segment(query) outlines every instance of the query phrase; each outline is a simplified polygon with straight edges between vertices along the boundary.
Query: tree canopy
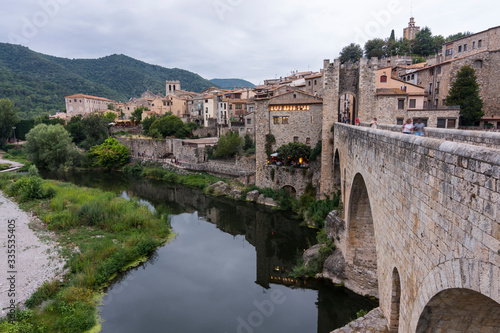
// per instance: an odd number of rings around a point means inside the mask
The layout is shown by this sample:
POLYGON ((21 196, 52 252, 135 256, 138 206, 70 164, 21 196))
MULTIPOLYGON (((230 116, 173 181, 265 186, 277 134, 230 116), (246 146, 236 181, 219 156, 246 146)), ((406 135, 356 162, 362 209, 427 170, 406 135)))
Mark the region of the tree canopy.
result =
POLYGON ((3 143, 10 137, 11 137, 13 132, 13 128, 19 120, 18 113, 18 108, 16 108, 14 104, 11 100, 7 99, 0 99, 0 139, 3 143))
POLYGON ((298 163, 301 158, 306 161, 309 160, 311 153, 311 147, 305 144, 298 142, 292 142, 278 148, 277 152, 278 154, 278 158, 284 160, 286 165, 292 162, 298 163))
POLYGON ((96 156, 96 160, 95 165, 109 169, 115 169, 125 165, 128 163, 130 155, 129 150, 125 145, 119 143, 118 139, 111 138, 107 138, 105 142, 100 145, 92 147, 91 151, 94 156, 96 156))
POLYGON ((227 158, 235 156, 239 152, 242 147, 243 143, 243 139, 240 137, 238 132, 229 131, 224 135, 220 136, 214 155, 216 157, 223 158, 227 158))
POLYGON ((165 115, 158 119, 153 122, 149 128, 149 132, 153 134, 158 133, 163 137, 171 136, 175 136, 178 130, 183 128, 184 124, 180 118, 174 115, 165 115))
POLYGON ((66 126, 66 128, 72 136, 74 143, 85 149, 88 150, 93 146, 101 144, 108 138, 109 134, 108 126, 109 120, 100 114, 91 114, 84 117, 80 115, 72 117, 66 126))
POLYGON ((362 48, 358 44, 352 43, 347 46, 344 47, 340 53, 340 60, 342 63, 349 62, 357 62, 363 56, 363 52, 362 48))
POLYGON ((135 124, 140 124, 142 120, 142 115, 144 111, 149 111, 149 109, 148 108, 144 106, 139 106, 141 107, 137 107, 132 113, 130 119, 131 121, 137 123, 135 124))
POLYGON ((484 115, 482 110, 483 102, 479 94, 479 85, 473 68, 466 65, 461 68, 453 81, 448 95, 446 98, 445 103, 450 106, 455 105, 459 105, 461 109, 460 113, 462 125, 469 126, 474 125, 475 122, 481 119, 484 115))
POLYGON ((376 57, 377 58, 381 58, 385 56, 386 56, 386 48, 387 44, 384 40, 379 38, 375 38, 366 42, 364 48, 365 56, 368 58, 376 57))
POLYGON ((427 27, 425 27, 416 33, 415 40, 413 41, 414 45, 412 50, 414 54, 420 55, 425 57, 435 53, 437 44, 436 46, 431 30, 427 27))
POLYGON ((72 144, 72 140, 70 135, 63 126, 59 124, 55 125, 47 125, 42 123, 34 127, 26 136, 26 143, 24 146, 26 150, 27 156, 37 167, 41 168, 56 169, 65 164, 71 152, 74 148, 72 144))

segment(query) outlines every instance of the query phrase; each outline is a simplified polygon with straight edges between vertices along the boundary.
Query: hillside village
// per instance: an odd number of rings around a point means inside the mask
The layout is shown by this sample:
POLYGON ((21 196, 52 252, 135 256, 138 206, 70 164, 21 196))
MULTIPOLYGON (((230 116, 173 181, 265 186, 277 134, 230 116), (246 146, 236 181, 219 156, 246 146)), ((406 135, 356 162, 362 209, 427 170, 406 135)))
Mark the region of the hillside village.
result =
MULTIPOLYGON (((464 64, 474 68, 480 87, 480 95, 484 103, 483 111, 485 115, 477 125, 482 126, 486 123, 493 124, 495 128, 500 128, 499 92, 498 72, 500 69, 498 52, 500 41, 500 27, 495 27, 444 44, 440 53, 430 57, 424 62, 414 64, 411 57, 400 56, 371 60, 376 66, 376 89, 371 92, 374 96, 374 116, 378 118, 380 123, 401 125, 406 118, 422 118, 428 127, 449 128, 458 128, 459 110, 454 106, 447 106, 444 101, 449 92, 450 86, 458 71, 464 64)), ((235 130, 241 133, 255 133, 254 112, 257 104, 267 100, 271 101, 281 95, 296 91, 307 95, 308 103, 322 104, 325 86, 324 68, 319 71, 295 72, 286 77, 265 80, 263 84, 252 89, 248 88, 228 90, 213 87, 198 93, 181 90, 181 81, 166 81, 165 95, 157 95, 147 91, 139 97, 133 97, 125 103, 117 103, 106 98, 79 94, 65 97, 66 113, 60 113, 55 116, 68 119, 75 115, 107 110, 108 104, 113 104, 115 110, 122 110, 124 114, 123 120, 128 120, 136 107, 144 106, 150 110, 143 114, 143 119, 152 113, 160 115, 170 112, 186 122, 192 121, 204 127, 217 126, 219 136, 226 129, 235 130)), ((368 122, 372 119, 364 119, 358 113, 357 101, 353 94, 347 93, 339 97, 340 108, 338 114, 338 121, 354 123, 357 117, 362 122, 368 122)), ((413 18, 405 32, 409 37, 414 36, 416 27, 413 18)), ((298 105, 305 101, 295 101, 292 105, 298 105)), ((307 137, 298 140, 307 144, 307 137)), ((296 113, 291 112, 288 116, 293 117, 296 113)), ((321 107, 317 112, 323 112, 321 107)))
MULTIPOLYGON (((322 229, 334 245, 315 277, 325 279, 362 295, 380 299, 380 307, 370 314, 359 314, 368 332, 378 325, 381 332, 419 332, 434 323, 449 330, 481 327, 496 329, 500 315, 497 302, 491 319, 485 310, 492 306, 489 298, 498 300, 499 283, 492 277, 498 271, 498 216, 498 161, 499 133, 485 133, 481 131, 500 132, 500 25, 445 42, 437 54, 424 58, 414 56, 363 57, 356 61, 326 60, 318 71, 293 71, 289 75, 265 80, 259 86, 228 89, 211 87, 199 92, 187 91, 181 80, 165 79, 165 94, 148 90, 123 102, 78 91, 64 98, 66 110, 49 117, 56 122, 70 126, 73 120, 83 121, 96 118, 100 123, 107 139, 103 145, 89 145, 94 164, 107 169, 113 169, 94 161, 119 146, 121 161, 114 162, 130 178, 139 174, 169 182, 173 179, 207 177, 218 180, 203 185, 206 193, 293 211, 292 199, 297 205, 312 206, 318 202, 337 202, 335 211, 330 208, 315 227, 322 229), (458 73, 467 66, 477 77, 484 115, 471 126, 464 126, 462 108, 447 102, 458 73), (169 118, 174 118, 171 127, 190 128, 186 132, 155 133, 145 130, 169 118), (238 153, 213 156, 221 142, 239 136, 238 153), (426 138, 404 135, 405 124, 424 124, 426 138), (288 145, 301 152, 295 155, 283 153, 288 145), (464 305, 478 307, 473 311, 463 312, 464 305), (489 299, 466 293, 479 291, 489 299)), ((277 257, 265 261, 264 284, 293 285, 284 261, 277 257)), ((403 33, 406 40, 413 40, 420 30, 412 16, 403 33)), ((297 253, 303 260, 326 249, 319 244, 309 250, 300 248, 297 253)), ((207 204, 207 219, 219 224, 221 211, 207 204)), ((83 149, 75 146, 69 133, 57 124, 69 141, 68 145, 77 153, 83 149)), ((311 215, 304 214, 305 225, 314 226, 311 215)), ((255 244, 267 251, 271 243, 255 244)), ((158 188, 140 184, 154 193, 158 188)), ((146 229, 147 222, 133 228, 146 229)), ((348 332, 340 328, 332 333, 348 332)), ((68 167, 77 166, 72 160, 68 167)))

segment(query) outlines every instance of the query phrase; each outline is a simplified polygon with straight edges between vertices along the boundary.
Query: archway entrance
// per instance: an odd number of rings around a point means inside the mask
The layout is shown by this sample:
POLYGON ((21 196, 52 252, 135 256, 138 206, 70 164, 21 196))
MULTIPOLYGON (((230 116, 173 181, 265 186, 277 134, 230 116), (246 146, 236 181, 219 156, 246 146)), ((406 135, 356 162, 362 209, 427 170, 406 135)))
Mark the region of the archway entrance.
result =
POLYGON ((401 285, 400 278, 398 270, 394 268, 392 279, 392 283, 391 306, 391 311, 389 321, 389 333, 398 333, 399 329, 400 304, 401 294, 401 285))
POLYGON ((378 296, 377 257, 375 233, 370 202, 365 182, 361 175, 357 174, 354 179, 351 189, 349 203, 348 228, 346 266, 347 277, 367 294, 374 296, 378 296))
POLYGON ((356 96, 351 93, 344 93, 340 95, 339 102, 338 111, 339 109, 338 118, 338 122, 354 124, 357 116, 357 103, 356 96))
POLYGON ((416 329, 416 333, 445 332, 463 333, 470 332, 493 333, 499 332, 500 328, 500 304, 490 298, 472 290, 459 288, 445 290, 434 296, 428 303, 422 312, 416 329))
POLYGON ((285 186, 283 186, 283 188, 291 197, 295 198, 296 196, 296 190, 293 186, 287 185, 285 186))

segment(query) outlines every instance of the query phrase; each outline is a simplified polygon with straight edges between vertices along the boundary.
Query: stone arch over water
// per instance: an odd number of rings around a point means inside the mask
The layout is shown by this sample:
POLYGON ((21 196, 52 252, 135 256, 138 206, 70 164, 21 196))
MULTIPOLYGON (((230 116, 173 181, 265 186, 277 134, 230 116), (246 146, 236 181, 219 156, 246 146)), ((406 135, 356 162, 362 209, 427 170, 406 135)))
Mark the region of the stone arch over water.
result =
POLYGON ((437 294, 428 302, 421 315, 417 326, 416 333, 444 332, 465 333, 473 332, 490 333, 496 333, 500 331, 500 304, 490 298, 470 289, 460 288, 455 288, 442 291, 437 294))
POLYGON ((358 173, 354 178, 351 188, 349 199, 347 230, 346 271, 348 279, 359 288, 363 290, 365 294, 374 295, 378 295, 377 257, 375 231, 370 201, 366 185, 362 175, 358 173))
POLYGON ((422 281, 419 285, 419 293, 424 296, 415 303, 411 312, 410 330, 414 332, 433 332, 433 329, 451 327, 456 327, 451 321, 455 320, 465 326, 469 330, 447 330, 459 333, 475 332, 478 324, 486 326, 477 331, 488 333, 500 331, 500 285, 498 277, 499 267, 491 263, 473 259, 459 258, 444 262, 433 268, 422 281), (490 331, 490 327, 495 328, 490 331))

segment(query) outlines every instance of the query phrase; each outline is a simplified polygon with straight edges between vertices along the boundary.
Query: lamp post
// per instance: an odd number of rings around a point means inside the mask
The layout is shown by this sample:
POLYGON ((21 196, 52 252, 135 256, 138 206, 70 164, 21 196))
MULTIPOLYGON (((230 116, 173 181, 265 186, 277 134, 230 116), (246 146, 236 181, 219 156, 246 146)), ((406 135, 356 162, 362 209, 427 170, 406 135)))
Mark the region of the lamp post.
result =
POLYGON ((15 131, 16 127, 12 127, 13 131, 14 139, 14 143, 16 143, 15 131))

